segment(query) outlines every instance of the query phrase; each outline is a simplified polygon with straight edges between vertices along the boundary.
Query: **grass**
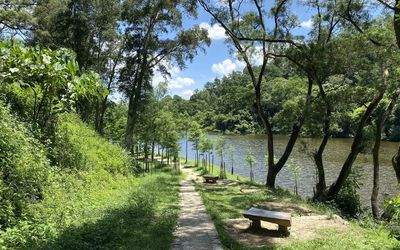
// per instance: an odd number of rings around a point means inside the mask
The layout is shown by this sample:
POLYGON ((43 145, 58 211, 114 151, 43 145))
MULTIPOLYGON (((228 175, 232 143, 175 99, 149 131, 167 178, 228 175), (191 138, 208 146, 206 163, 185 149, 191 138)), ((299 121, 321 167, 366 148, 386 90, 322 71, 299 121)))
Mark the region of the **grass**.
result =
POLYGON ((90 219, 85 223, 80 223, 69 228, 60 235, 56 240, 44 248, 57 249, 81 249, 85 248, 94 249, 132 249, 132 247, 139 249, 169 249, 173 239, 173 231, 175 227, 179 209, 179 189, 178 184, 179 176, 174 174, 171 170, 167 169, 156 174, 135 179, 132 184, 122 190, 114 190, 112 195, 108 201, 111 206, 106 209, 99 209, 96 204, 97 212, 88 214, 90 219))
POLYGON ((139 168, 137 163, 127 152, 98 135, 74 114, 64 114, 60 121, 54 143, 48 145, 33 143, 31 139, 23 139, 29 134, 25 132, 24 123, 14 127, 12 118, 0 124, 0 131, 7 132, 6 137, 1 133, 0 144, 10 145, 13 147, 0 147, 0 165, 4 163, 0 168, 13 170, 12 181, 6 182, 0 181, 0 250, 9 249, 155 249, 169 249, 173 239, 173 235, 179 211, 179 180, 183 177, 175 172, 171 166, 152 166, 152 172, 138 175, 139 168), (16 211, 18 216, 11 216, 2 211, 16 211), (3 224, 1 218, 9 220, 14 219, 11 223, 3 224), (36 157, 35 151, 41 157, 36 157))
MULTIPOLYGON (((112 180, 103 179, 104 187, 95 189, 90 189, 85 183, 83 186, 76 182, 76 186, 69 188, 68 192, 54 192, 52 199, 45 200, 33 208, 36 212, 35 216, 22 221, 15 227, 0 234, 0 249, 133 249, 169 249, 173 239, 173 232, 179 212, 179 190, 178 181, 182 178, 169 168, 164 167, 155 174, 137 178, 117 176, 112 180), (88 188, 86 192, 81 188, 88 188)), ((102 179, 97 174, 96 179, 102 179)))
MULTIPOLYGON (((315 213, 332 215, 338 212, 323 204, 315 204, 301 199, 286 191, 280 189, 273 191, 258 183, 251 183, 247 178, 239 178, 240 181, 224 186, 213 186, 213 187, 201 185, 195 186, 201 195, 207 210, 213 221, 216 227, 221 241, 225 248, 230 249, 400 249, 400 242, 395 239, 391 236, 385 223, 377 223, 371 220, 350 221, 348 230, 342 231, 334 229, 324 229, 318 232, 320 236, 316 239, 308 240, 294 240, 282 245, 249 247, 241 244, 232 237, 227 231, 224 226, 224 220, 229 219, 243 218, 242 214, 243 210, 262 202, 271 201, 277 202, 298 204, 309 209, 315 213), (244 189, 251 189, 256 191, 251 193, 244 193, 240 191, 244 189)), ((237 181, 237 177, 228 174, 226 178, 237 181)), ((219 169, 215 165, 213 175, 219 175, 219 169)), ((203 172, 203 168, 195 168, 196 171, 203 172)), ((193 165, 193 162, 188 163, 193 165)))

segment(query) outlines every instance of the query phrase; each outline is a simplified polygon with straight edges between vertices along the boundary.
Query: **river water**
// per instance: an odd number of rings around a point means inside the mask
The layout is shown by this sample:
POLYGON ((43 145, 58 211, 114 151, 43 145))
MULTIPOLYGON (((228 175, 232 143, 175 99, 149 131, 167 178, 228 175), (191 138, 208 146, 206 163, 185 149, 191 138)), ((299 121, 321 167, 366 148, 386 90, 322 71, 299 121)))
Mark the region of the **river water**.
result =
MULTIPOLYGON (((255 157, 257 162, 253 168, 255 179, 260 182, 265 183, 267 172, 264 162, 264 158, 267 148, 265 135, 228 135, 224 136, 226 148, 231 145, 235 148, 234 167, 234 174, 246 177, 249 177, 250 168, 245 160, 249 149, 255 157)), ((298 181, 298 194, 304 198, 312 197, 316 181, 316 170, 312 158, 302 149, 304 144, 308 145, 309 150, 315 149, 320 143, 320 139, 300 138, 297 142, 289 160, 291 165, 295 165, 300 167, 298 181)), ((394 171, 391 165, 391 158, 397 151, 399 143, 383 141, 381 145, 380 164, 380 192, 379 199, 381 203, 388 197, 393 197, 400 193, 400 187, 397 183, 394 171)), ((324 159, 327 185, 330 185, 337 177, 341 169, 341 167, 351 147, 352 138, 342 138, 340 139, 330 139, 324 154, 324 159)), ((370 207, 370 198, 372 189, 373 177, 372 153, 363 153, 358 156, 353 168, 359 176, 358 181, 360 186, 359 193, 363 207, 370 207)), ((277 186, 293 191, 295 184, 293 173, 290 168, 284 167, 277 176, 277 186)), ((285 136, 274 136, 275 152, 275 157, 278 158, 284 150, 289 137, 285 136)), ((188 142, 188 155, 189 159, 195 159, 195 152, 192 148, 192 143, 188 142)), ((185 139, 180 140, 180 154, 185 156, 185 139)), ((227 171, 231 171, 231 163, 226 152, 225 159, 227 171)), ((214 151, 214 164, 219 166, 220 160, 218 156, 214 151)), ((218 135, 206 135, 213 140, 217 139, 218 135)))

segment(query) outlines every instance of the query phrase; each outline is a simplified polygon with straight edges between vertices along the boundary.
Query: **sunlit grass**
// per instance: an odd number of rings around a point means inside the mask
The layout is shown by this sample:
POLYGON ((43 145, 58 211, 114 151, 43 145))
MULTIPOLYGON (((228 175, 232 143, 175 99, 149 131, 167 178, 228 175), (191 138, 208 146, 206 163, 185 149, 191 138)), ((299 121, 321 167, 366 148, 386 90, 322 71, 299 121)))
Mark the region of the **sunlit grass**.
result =
MULTIPOLYGON (((259 183, 251 183, 247 178, 233 176, 227 173, 227 178, 235 182, 224 185, 202 185, 198 184, 196 188, 201 194, 203 200, 208 212, 215 224, 221 241, 224 246, 229 249, 400 249, 400 243, 389 235, 389 231, 384 223, 379 223, 373 222, 363 224, 359 221, 350 221, 348 230, 324 229, 319 232, 319 238, 305 241, 300 240, 290 241, 290 243, 282 245, 255 247, 251 247, 242 245, 225 230, 224 223, 225 220, 230 219, 243 218, 243 211, 257 204, 270 201, 286 203, 294 203, 305 207, 318 214, 326 214, 331 215, 339 212, 323 204, 315 203, 303 200, 287 191, 281 189, 273 190, 267 188, 259 183), (240 192, 247 189, 251 189, 255 192, 248 193, 240 192)), ((218 176, 220 169, 216 166, 214 166, 214 170, 212 174, 218 176)), ((204 170, 200 167, 195 168, 195 170, 200 173, 204 174, 204 170)), ((194 165, 194 161, 189 163, 194 165)))
POLYGON ((139 177, 118 175, 111 177, 106 171, 102 173, 98 171, 83 175, 79 181, 75 176, 63 176, 68 186, 52 187, 47 199, 31 207, 35 212, 33 218, 27 218, 14 227, 0 233, 0 249, 169 249, 173 239, 173 234, 179 212, 179 181, 182 177, 175 172, 170 166, 165 166, 154 173, 139 177))

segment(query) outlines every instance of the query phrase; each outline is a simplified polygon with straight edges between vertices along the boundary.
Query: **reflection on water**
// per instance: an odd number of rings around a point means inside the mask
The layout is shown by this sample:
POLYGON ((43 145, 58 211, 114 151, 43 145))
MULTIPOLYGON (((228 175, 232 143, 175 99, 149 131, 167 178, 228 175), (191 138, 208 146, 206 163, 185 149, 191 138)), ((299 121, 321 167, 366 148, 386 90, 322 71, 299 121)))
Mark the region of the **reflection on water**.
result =
MULTIPOLYGON (((245 160, 247 154, 247 150, 251 149, 257 161, 254 168, 255 180, 265 183, 267 173, 267 169, 264 165, 264 157, 266 153, 266 135, 234 135, 232 136, 224 136, 226 143, 226 147, 233 145, 236 150, 234 168, 234 174, 247 177, 249 176, 249 168, 245 160)), ((316 171, 315 166, 311 158, 301 150, 302 146, 301 140, 308 144, 311 151, 320 144, 320 139, 299 139, 294 150, 290 158, 290 162, 300 166, 298 193, 303 197, 312 197, 316 179, 316 171)), ((391 159, 398 147, 398 144, 393 142, 382 142, 381 147, 380 164, 380 199, 381 203, 386 197, 392 197, 398 194, 400 190, 396 180, 395 174, 391 164, 391 159)), ((352 139, 347 138, 341 139, 331 139, 328 143, 324 156, 327 185, 331 184, 337 177, 340 171, 342 165, 351 147, 352 139)), ((359 173, 360 177, 359 181, 360 187, 359 193, 362 201, 363 206, 370 206, 370 197, 372 189, 373 177, 372 154, 360 154, 357 159, 353 167, 359 173)), ((277 186, 293 190, 294 186, 293 174, 285 166, 277 176, 277 186)), ((274 139, 276 158, 284 151, 288 137, 282 136, 276 136, 274 139)), ((190 142, 189 145, 188 159, 194 159, 195 153, 192 149, 190 142)), ((181 155, 185 155, 185 140, 181 140, 181 155)), ((218 155, 215 154, 215 164, 218 165, 220 161, 218 155)), ((226 163, 229 172, 231 164, 228 159, 226 163)), ((216 139, 217 135, 208 135, 211 139, 216 139)))

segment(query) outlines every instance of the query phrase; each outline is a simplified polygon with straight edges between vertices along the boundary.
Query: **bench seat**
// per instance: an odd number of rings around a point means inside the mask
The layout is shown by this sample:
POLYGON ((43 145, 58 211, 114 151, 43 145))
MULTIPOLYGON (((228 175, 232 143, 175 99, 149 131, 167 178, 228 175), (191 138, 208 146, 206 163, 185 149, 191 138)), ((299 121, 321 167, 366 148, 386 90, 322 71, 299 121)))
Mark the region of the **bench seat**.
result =
POLYGON ((208 183, 216 183, 216 181, 217 181, 219 177, 218 176, 204 175, 203 176, 204 180, 208 183))
POLYGON ((279 228, 278 230, 282 232, 288 234, 288 229, 286 228, 291 226, 291 215, 290 213, 271 211, 252 207, 244 212, 243 215, 244 217, 249 219, 253 221, 251 225, 252 227, 257 229, 261 228, 261 224, 260 221, 266 221, 271 223, 278 224, 279 228))

